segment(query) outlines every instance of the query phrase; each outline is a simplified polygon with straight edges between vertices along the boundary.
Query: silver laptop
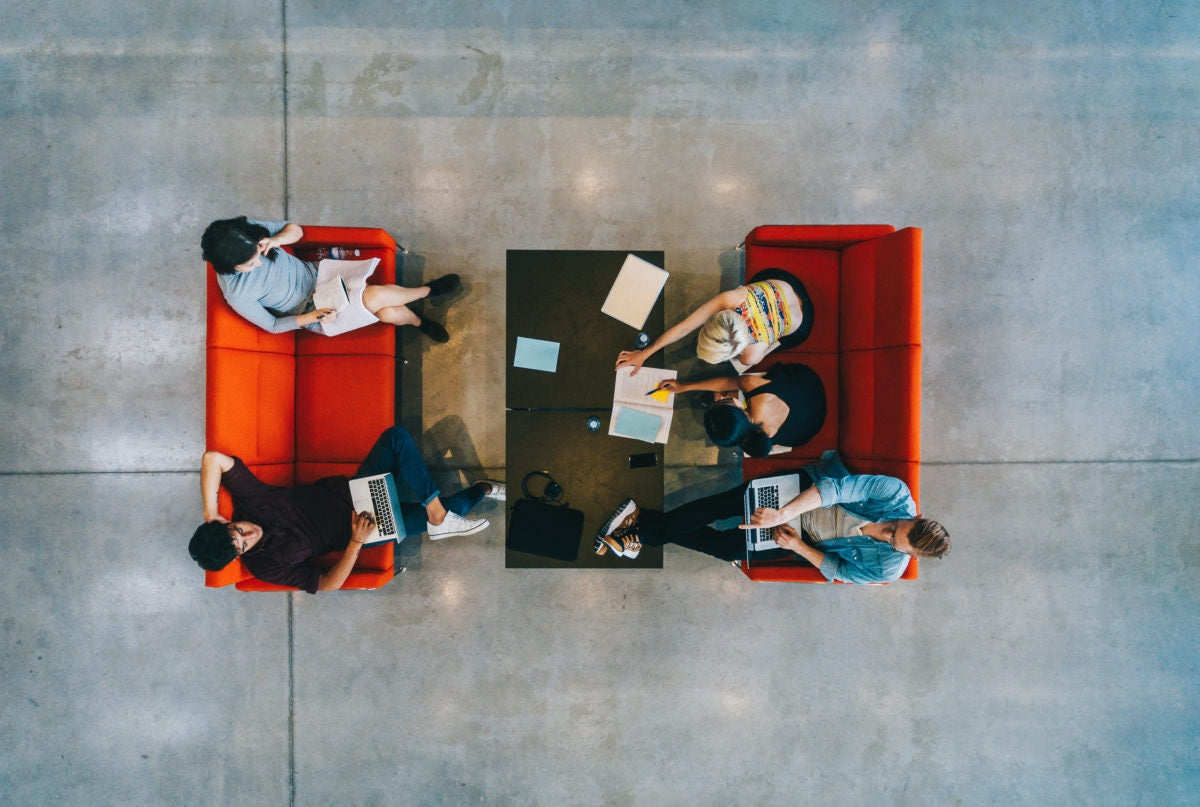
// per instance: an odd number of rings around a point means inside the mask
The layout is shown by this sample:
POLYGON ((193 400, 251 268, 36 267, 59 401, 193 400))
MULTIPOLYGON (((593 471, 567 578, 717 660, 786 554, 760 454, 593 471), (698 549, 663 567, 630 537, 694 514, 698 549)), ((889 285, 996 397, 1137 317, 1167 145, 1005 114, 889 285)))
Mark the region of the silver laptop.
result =
POLYGON ((373 476, 350 479, 349 484, 354 513, 367 512, 373 514, 376 525, 371 534, 364 543, 370 545, 392 541, 399 543, 405 538, 403 521, 400 516, 399 501, 394 481, 390 472, 373 476))
MULTIPOLYGON (((759 508, 779 509, 800 494, 800 483, 799 474, 793 473, 753 480, 746 489, 744 499, 744 523, 750 523, 751 516, 759 508)), ((774 528, 755 528, 745 530, 747 558, 747 565, 750 560, 750 554, 755 551, 778 548, 774 538, 774 528)))

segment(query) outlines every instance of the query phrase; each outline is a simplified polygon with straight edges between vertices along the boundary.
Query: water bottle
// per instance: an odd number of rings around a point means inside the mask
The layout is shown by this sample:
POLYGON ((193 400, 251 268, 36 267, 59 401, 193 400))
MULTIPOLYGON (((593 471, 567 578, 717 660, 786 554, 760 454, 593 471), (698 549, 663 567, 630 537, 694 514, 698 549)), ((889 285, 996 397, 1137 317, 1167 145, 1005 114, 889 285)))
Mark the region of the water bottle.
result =
POLYGON ((336 247, 330 248, 330 257, 336 260, 350 260, 360 257, 360 250, 356 248, 336 247))

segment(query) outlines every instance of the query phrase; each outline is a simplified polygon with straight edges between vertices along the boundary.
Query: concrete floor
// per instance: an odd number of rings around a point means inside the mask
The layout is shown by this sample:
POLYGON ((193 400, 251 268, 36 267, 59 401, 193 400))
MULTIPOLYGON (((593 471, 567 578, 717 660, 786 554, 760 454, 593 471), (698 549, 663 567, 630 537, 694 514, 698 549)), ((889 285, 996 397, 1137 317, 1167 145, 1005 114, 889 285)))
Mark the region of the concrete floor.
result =
MULTIPOLYGON (((0 613, 0 804, 315 804, 710 805, 748 804, 1200 804, 1199 632, 1200 350, 1200 160, 1200 7, 1188 2, 662 2, 658 3, 254 0, 220 4, 0 0, 0 233, 7 293, 0 295, 0 613), (606 574, 505 571, 502 529, 422 548, 409 573, 378 592, 280 596, 205 589, 184 545, 199 516, 196 467, 204 446, 203 277, 198 238, 208 220, 243 213, 312 223, 382 225, 410 247, 409 278, 460 270, 471 293, 448 310, 449 346, 406 340, 405 412, 442 451, 434 463, 445 478, 503 466, 504 249, 518 248, 664 249, 671 272, 667 318, 676 318, 737 275, 735 245, 757 223, 882 223, 925 228, 923 508, 951 529, 956 549, 914 583, 883 588, 755 585, 710 558, 668 548, 664 571, 606 574)), ((668 457, 674 502, 738 473, 685 415, 668 457)))

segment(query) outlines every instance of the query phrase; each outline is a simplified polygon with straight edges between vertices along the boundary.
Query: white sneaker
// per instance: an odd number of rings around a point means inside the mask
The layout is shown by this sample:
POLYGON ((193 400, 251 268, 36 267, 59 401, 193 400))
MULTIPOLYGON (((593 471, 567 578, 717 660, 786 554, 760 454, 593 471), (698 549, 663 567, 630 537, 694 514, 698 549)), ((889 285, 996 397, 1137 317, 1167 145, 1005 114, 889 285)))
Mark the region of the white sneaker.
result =
POLYGON ((485 494, 485 498, 502 502, 506 502, 506 487, 505 483, 487 479, 475 481, 477 485, 485 484, 490 486, 490 490, 485 494))
POLYGON ((477 533, 487 528, 490 522, 486 519, 470 520, 451 512, 447 512, 446 516, 442 523, 437 525, 427 522, 427 534, 431 540, 439 540, 444 538, 477 533))

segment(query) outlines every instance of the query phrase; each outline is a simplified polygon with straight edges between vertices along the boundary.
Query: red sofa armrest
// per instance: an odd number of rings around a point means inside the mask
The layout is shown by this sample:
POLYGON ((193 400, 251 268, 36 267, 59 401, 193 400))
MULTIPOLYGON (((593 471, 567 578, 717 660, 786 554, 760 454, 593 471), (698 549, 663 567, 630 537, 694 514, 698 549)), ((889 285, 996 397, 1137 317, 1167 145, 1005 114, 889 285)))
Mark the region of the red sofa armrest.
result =
MULTIPOLYGON (((799 558, 792 560, 754 562, 748 569, 745 560, 738 563, 742 571, 748 578, 757 582, 797 582, 823 584, 828 582, 818 569, 799 558)), ((919 577, 919 558, 911 557, 907 567, 898 580, 913 580, 919 577)), ((888 585, 888 583, 869 583, 863 585, 888 585)), ((834 581, 840 585, 843 581, 834 581)))
POLYGON ((803 247, 813 249, 827 249, 838 250, 855 243, 889 234, 896 230, 892 225, 761 225, 753 229, 744 240, 744 246, 803 247))
MULTIPOLYGON (((361 551, 352 571, 342 586, 341 591, 362 591, 386 585, 396 575, 395 544, 387 543, 370 546, 361 551)), ((227 586, 232 582, 239 591, 300 591, 292 586, 282 586, 260 580, 251 574, 238 557, 218 572, 205 572, 204 585, 213 587, 227 586)), ((337 561, 337 554, 317 558, 317 563, 324 568, 328 568, 337 561)))
POLYGON ((398 248, 393 237, 383 229, 362 227, 313 226, 301 225, 305 236, 294 245, 300 247, 324 247, 345 246, 363 248, 379 248, 394 251, 398 248))

